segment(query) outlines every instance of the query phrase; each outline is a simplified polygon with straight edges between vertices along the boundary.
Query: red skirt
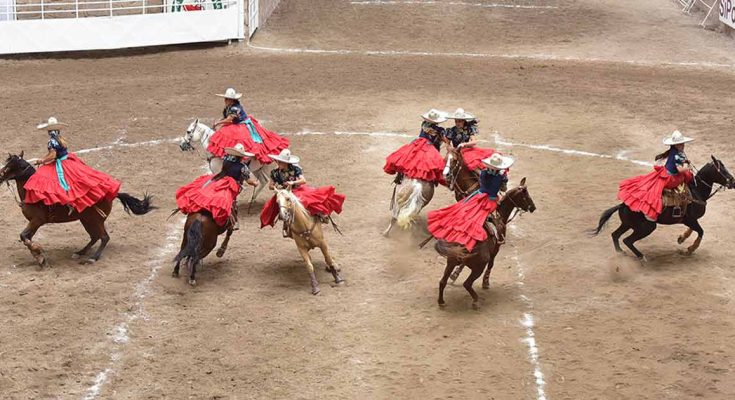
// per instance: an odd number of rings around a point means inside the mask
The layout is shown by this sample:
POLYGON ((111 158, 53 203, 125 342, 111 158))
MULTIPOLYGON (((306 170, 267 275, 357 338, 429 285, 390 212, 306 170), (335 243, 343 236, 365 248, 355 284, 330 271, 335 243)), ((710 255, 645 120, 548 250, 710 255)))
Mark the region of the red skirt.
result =
MULTIPOLYGON (((315 215, 319 214, 327 216, 334 212, 338 214, 342 211, 343 204, 346 198, 343 194, 336 193, 334 186, 325 186, 317 188, 310 187, 306 185, 302 185, 291 190, 293 192, 305 208, 311 215, 315 215)), ((260 216, 261 222, 261 228, 269 225, 273 227, 279 214, 280 209, 275 195, 264 205, 260 216)))
POLYGON ((389 174, 401 173, 410 178, 422 180, 434 183, 444 183, 443 172, 445 165, 445 161, 440 154, 439 151, 424 138, 418 138, 413 141, 403 146, 388 156, 384 167, 384 171, 389 174))
POLYGON ((472 147, 468 147, 461 150, 462 157, 465 165, 469 169, 473 171, 477 169, 484 168, 484 163, 483 165, 482 160, 489 158, 493 154, 497 152, 493 149, 488 148, 472 147))
POLYGON ((227 223, 228 219, 232 213, 232 208, 233 202, 239 193, 240 187, 234 179, 226 176, 216 181, 209 181, 215 175, 205 175, 200 177, 188 184, 179 188, 176 192, 176 202, 180 211, 185 214, 190 214, 204 210, 209 212, 218 225, 223 226, 227 223))
POLYGON ((485 193, 476 193, 450 206, 437 210, 428 213, 428 229, 435 238, 463 245, 471 252, 476 244, 487 239, 487 232, 484 227, 485 222, 490 214, 497 209, 497 200, 491 200, 485 193))
POLYGON ((61 162, 64 180, 69 187, 66 191, 61 185, 55 163, 40 166, 37 170, 24 185, 26 192, 25 203, 30 204, 40 202, 46 205, 70 205, 79 213, 103 200, 111 201, 115 199, 119 191, 121 183, 106 174, 91 168, 72 153, 69 153, 66 159, 61 162))
POLYGON ((277 134, 262 127, 256 119, 250 117, 250 120, 263 143, 257 143, 252 136, 246 123, 228 125, 221 128, 209 139, 208 151, 215 156, 220 157, 224 156, 224 148, 229 147, 234 147, 237 143, 242 143, 246 151, 255 154, 255 158, 263 164, 268 164, 274 161, 267 155, 273 155, 278 154, 289 146, 289 140, 277 134))
POLYGON ((688 171, 674 175, 670 175, 664 166, 655 166, 653 171, 647 174, 627 179, 621 182, 619 186, 618 198, 624 202, 632 211, 644 213, 649 219, 656 221, 663 208, 663 204, 662 197, 664 189, 674 189, 678 187, 682 184, 691 182, 694 179, 692 173, 688 171))

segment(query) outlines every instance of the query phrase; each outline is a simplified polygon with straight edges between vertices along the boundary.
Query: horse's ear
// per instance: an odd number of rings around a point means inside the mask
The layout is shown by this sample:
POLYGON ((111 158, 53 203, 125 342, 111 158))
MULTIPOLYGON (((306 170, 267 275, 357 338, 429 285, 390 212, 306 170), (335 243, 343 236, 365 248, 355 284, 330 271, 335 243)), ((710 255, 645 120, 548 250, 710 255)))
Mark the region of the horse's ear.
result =
POLYGON ((19 159, 24 159, 24 151, 22 150, 19 156, 21 158, 19 159))
POLYGON ((718 162, 718 161, 714 155, 711 155, 712 162, 713 161, 716 165, 718 162))
POLYGON ((526 177, 523 177, 520 183, 520 186, 525 186, 526 184, 526 177))
POLYGON ((197 126, 198 126, 199 122, 199 118, 196 118, 194 122, 194 125, 197 126))

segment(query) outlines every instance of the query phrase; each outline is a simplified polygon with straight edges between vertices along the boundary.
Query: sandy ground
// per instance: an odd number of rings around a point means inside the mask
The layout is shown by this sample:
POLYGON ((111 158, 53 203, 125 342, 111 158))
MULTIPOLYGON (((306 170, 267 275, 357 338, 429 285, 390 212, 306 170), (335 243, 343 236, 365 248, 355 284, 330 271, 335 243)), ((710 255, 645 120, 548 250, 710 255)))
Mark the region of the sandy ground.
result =
MULTIPOLYGON (((332 288, 319 253, 314 253, 323 292, 311 297, 307 276, 293 242, 282 238, 278 229, 258 229, 257 215, 245 215, 224 259, 208 258, 195 288, 169 276, 183 225, 178 217, 165 220, 174 206, 173 191, 202 173, 202 161, 194 154, 182 154, 173 142, 83 153, 86 162, 123 180, 123 190, 136 195, 153 191, 160 209, 146 217, 127 217, 117 204, 108 223, 112 241, 102 260, 91 266, 80 266, 69 257, 88 240, 80 225, 45 226, 38 237, 52 256, 53 268, 39 270, 16 237, 25 224, 8 190, 0 190, 0 223, 7 229, 0 241, 0 397, 11 399, 116 399, 411 398, 540 399, 539 388, 547 399, 732 399, 735 395, 733 337, 733 235, 728 211, 735 205, 731 192, 715 196, 703 221, 707 237, 694 257, 680 255, 675 240, 683 227, 662 227, 638 246, 649 258, 647 265, 614 254, 608 231, 596 239, 583 232, 595 225, 601 211, 615 204, 616 182, 647 169, 625 161, 507 145, 497 146, 518 157, 511 184, 526 175, 538 212, 515 219, 510 240, 497 259, 490 290, 483 291, 480 311, 471 310, 469 297, 460 285, 448 287, 446 310, 436 307, 437 285, 444 263, 432 249, 416 250, 426 224, 386 240, 378 234, 387 225, 391 179, 381 172, 385 155, 411 139, 399 137, 333 135, 338 131, 416 133, 420 113, 431 107, 450 109, 461 106, 480 116, 482 138, 493 143, 496 132, 505 143, 545 145, 649 161, 660 149, 660 138, 677 128, 699 139, 687 152, 701 166, 713 153, 734 166, 731 133, 735 76, 729 68, 635 65, 621 62, 735 64, 731 42, 696 27, 696 19, 679 14, 673 1, 525 1, 512 4, 551 5, 557 9, 502 9, 445 5, 352 5, 345 1, 287 0, 256 37, 253 46, 355 50, 351 55, 267 52, 241 45, 104 56, 0 61, 3 151, 42 155, 46 138, 31 127, 51 113, 73 124, 67 135, 74 149, 170 138, 180 135, 193 117, 216 118, 222 101, 210 95, 231 84, 244 89, 246 109, 270 128, 285 133, 321 132, 325 135, 290 135, 293 150, 304 158, 303 166, 313 184, 332 184, 349 197, 339 221, 346 235, 327 234, 348 284, 332 288), (565 61, 521 58, 363 55, 364 50, 468 52, 604 59, 609 61, 565 61), (529 357, 529 317, 539 357, 538 365, 529 357)), ((453 196, 440 189, 428 209, 449 205, 453 196)))

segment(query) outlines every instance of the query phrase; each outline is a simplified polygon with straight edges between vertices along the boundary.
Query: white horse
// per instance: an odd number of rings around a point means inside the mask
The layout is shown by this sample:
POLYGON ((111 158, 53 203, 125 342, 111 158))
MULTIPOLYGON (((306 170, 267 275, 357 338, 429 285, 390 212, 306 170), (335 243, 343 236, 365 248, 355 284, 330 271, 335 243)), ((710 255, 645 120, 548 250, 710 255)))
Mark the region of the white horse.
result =
MULTIPOLYGON (((209 141, 215 132, 212 128, 201 122, 197 117, 189 126, 180 144, 181 151, 190 151, 195 150, 191 142, 199 142, 204 152, 211 173, 215 174, 221 171, 223 163, 221 158, 215 156, 208 151, 209 141)), ((275 163, 265 164, 260 163, 257 159, 252 158, 248 166, 251 172, 259 180, 259 185, 255 187, 249 204, 251 206, 259 194, 267 185, 271 172, 274 168, 275 163)))

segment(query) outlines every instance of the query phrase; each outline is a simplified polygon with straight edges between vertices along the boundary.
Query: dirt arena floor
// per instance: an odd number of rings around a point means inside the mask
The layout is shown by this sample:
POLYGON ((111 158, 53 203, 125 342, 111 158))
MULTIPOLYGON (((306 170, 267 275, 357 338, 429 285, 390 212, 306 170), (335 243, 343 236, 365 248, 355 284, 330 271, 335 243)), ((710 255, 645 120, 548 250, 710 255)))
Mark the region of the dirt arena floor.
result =
MULTIPOLYGON (((683 256, 675 240, 684 227, 662 227, 638 246, 649 257, 646 265, 614 253, 608 229, 597 239, 585 236, 604 209, 616 204, 617 181, 649 170, 629 160, 649 161, 661 150, 660 139, 677 128, 698 139, 686 152, 700 166, 714 153, 735 171, 733 132, 735 44, 723 36, 697 28, 695 18, 680 14, 674 0, 531 0, 502 3, 527 7, 489 7, 497 1, 473 0, 471 4, 353 4, 345 0, 286 0, 250 45, 179 48, 162 51, 0 61, 1 151, 41 156, 46 136, 32 127, 52 114, 72 124, 66 136, 89 164, 123 180, 123 190, 137 195, 151 191, 160 209, 144 217, 128 217, 117 204, 107 224, 113 241, 96 265, 79 265, 69 256, 88 241, 80 224, 45 226, 37 237, 50 254, 52 267, 41 271, 17 238, 25 223, 9 190, 1 189, 0 288, 0 399, 444 399, 735 399, 735 338, 733 193, 717 194, 702 221, 707 234, 695 256, 683 256), (258 219, 241 208, 241 226, 224 258, 208 257, 195 288, 169 275, 184 225, 180 216, 167 220, 176 189, 202 173, 203 161, 195 154, 183 154, 173 141, 196 116, 211 122, 223 105, 213 94, 232 84, 245 91, 245 108, 271 129, 288 134, 312 184, 332 184, 349 197, 339 221, 345 237, 329 232, 329 242, 348 283, 334 288, 318 253, 314 253, 323 293, 311 296, 307 275, 293 242, 282 238, 279 229, 258 229, 258 219), (480 117, 481 139, 519 159, 511 174, 511 186, 525 176, 538 210, 513 221, 510 239, 497 258, 490 290, 481 290, 481 308, 476 311, 461 284, 448 287, 446 309, 436 307, 437 285, 445 263, 431 247, 419 251, 415 245, 426 236, 424 219, 413 232, 398 232, 388 240, 379 234, 387 226, 391 179, 381 171, 385 156, 417 134, 420 113, 431 107, 449 110, 462 106, 480 117)), ((449 205, 453 196, 440 189, 427 210, 449 205)))

